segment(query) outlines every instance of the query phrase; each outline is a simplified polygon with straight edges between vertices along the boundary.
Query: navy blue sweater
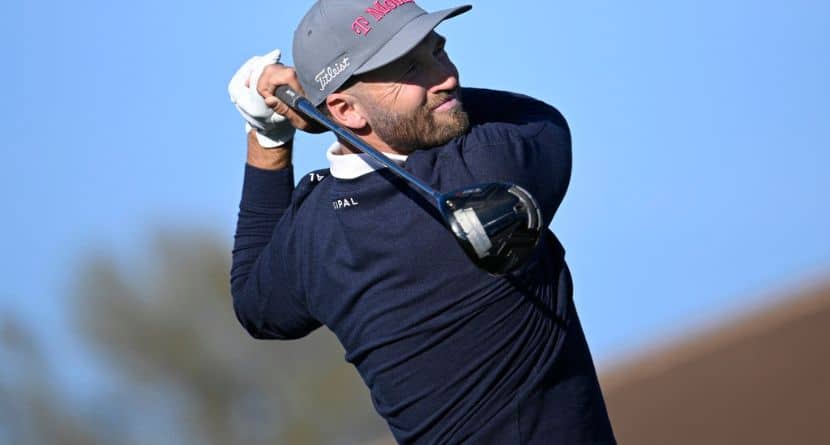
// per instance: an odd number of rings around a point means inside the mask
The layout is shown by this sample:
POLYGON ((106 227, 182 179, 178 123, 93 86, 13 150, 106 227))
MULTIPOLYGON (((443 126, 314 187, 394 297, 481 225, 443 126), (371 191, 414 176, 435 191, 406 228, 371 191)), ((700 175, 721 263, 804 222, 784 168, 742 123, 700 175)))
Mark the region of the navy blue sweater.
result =
MULTIPOLYGON (((265 339, 292 339, 302 337, 324 324, 335 333, 369 389, 377 412, 386 419, 396 439, 403 444, 465 443, 486 444, 615 444, 593 364, 572 301, 572 285, 562 246, 551 231, 546 231, 529 265, 507 277, 493 277, 473 266, 434 210, 432 204, 386 169, 379 169, 353 179, 335 179, 325 169, 306 176, 295 189, 292 170, 266 171, 247 166, 236 236, 231 277, 234 306, 238 319, 253 337, 265 339)), ((471 131, 443 146, 411 153, 403 167, 443 192, 487 181, 509 181, 524 187, 540 202, 547 227, 565 195, 571 172, 571 143, 566 121, 554 108, 525 96, 480 89, 464 89, 462 98, 472 122, 471 131)))

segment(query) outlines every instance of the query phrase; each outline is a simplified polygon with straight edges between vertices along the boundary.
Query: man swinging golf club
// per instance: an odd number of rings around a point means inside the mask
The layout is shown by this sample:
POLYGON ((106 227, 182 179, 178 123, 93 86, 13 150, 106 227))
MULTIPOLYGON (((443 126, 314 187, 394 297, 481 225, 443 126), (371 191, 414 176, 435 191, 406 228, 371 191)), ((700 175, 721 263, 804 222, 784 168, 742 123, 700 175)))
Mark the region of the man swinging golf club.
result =
POLYGON ((570 137, 565 120, 554 108, 528 97, 504 92, 460 87, 458 72, 444 49, 445 39, 433 30, 442 21, 468 11, 469 5, 428 14, 411 0, 319 0, 312 6, 295 31, 293 50, 296 68, 278 65, 279 52, 249 60, 230 81, 229 94, 249 126, 247 163, 233 256, 231 280, 236 316, 254 338, 294 340, 324 325, 335 333, 346 350, 346 359, 355 366, 369 388, 376 410, 387 422, 397 441, 404 444, 615 444, 588 347, 573 304, 571 280, 561 244, 547 228, 564 196, 570 176, 570 137), (329 169, 309 173, 295 188, 291 156, 294 129, 309 131, 334 130, 338 140, 328 150, 329 169), (388 158, 372 156, 373 148, 388 158))

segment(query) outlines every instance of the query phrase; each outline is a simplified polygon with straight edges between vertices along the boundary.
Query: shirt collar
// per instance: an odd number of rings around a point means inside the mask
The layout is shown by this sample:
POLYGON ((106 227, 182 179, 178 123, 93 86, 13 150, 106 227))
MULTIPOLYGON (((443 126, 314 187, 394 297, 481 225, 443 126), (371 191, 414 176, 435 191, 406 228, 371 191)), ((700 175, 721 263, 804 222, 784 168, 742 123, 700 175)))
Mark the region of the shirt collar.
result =
MULTIPOLYGON (((340 179, 354 179, 377 170, 386 167, 375 160, 365 153, 355 154, 345 152, 344 148, 339 142, 335 141, 328 149, 326 154, 330 165, 330 172, 333 177, 340 179)), ((405 162, 408 156, 398 154, 388 153, 383 153, 396 164, 402 166, 405 162)))

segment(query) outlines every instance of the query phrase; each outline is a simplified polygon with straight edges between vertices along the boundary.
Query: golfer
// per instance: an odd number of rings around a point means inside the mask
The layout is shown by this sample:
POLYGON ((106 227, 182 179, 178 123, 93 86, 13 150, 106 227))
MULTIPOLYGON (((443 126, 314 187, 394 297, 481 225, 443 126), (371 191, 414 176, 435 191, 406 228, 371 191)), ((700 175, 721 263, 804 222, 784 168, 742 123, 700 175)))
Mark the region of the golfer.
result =
POLYGON ((321 130, 274 97, 275 88, 286 84, 307 97, 319 109, 438 191, 445 192, 485 182, 506 181, 523 187, 538 201, 547 228, 565 195, 571 171, 571 141, 566 121, 554 107, 520 94, 460 87, 458 71, 445 50, 445 38, 433 30, 440 22, 471 10, 470 5, 429 13, 410 0, 317 0, 295 30, 293 51, 296 67, 280 66, 278 52, 249 60, 232 79, 228 91, 249 127, 247 160, 230 276, 236 317, 255 339, 296 339, 324 325, 335 333, 370 391, 375 409, 386 421, 399 444, 615 444, 594 366, 572 299, 572 284, 562 246, 552 232, 545 230, 529 262, 506 276, 491 276, 471 262, 428 200, 382 165, 336 141, 327 149, 329 168, 304 175, 296 187, 291 161, 294 130, 321 130))

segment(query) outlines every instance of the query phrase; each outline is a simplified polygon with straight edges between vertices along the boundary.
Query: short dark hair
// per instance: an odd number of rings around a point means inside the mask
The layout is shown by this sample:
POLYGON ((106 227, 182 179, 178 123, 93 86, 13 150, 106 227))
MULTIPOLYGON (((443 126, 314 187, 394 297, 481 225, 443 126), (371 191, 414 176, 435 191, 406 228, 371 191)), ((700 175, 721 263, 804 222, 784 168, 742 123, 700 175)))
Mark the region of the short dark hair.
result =
POLYGON ((324 101, 319 105, 317 106, 317 110, 324 116, 329 119, 332 119, 333 117, 331 114, 326 101, 324 101))

